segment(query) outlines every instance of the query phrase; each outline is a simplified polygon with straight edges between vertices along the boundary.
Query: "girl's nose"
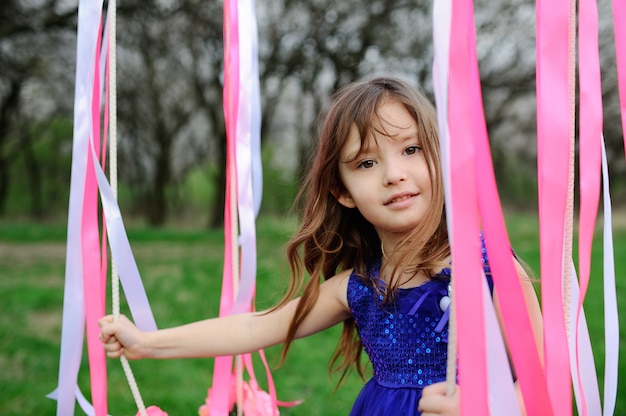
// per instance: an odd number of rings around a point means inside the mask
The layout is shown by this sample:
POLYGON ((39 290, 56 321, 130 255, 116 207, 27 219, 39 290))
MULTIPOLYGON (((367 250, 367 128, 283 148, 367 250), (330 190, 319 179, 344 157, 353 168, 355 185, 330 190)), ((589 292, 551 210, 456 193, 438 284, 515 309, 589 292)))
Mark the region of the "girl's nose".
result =
POLYGON ((398 163, 388 163, 386 167, 384 181, 385 185, 393 185, 403 181, 407 179, 405 168, 404 170, 401 163, 397 162, 398 163))

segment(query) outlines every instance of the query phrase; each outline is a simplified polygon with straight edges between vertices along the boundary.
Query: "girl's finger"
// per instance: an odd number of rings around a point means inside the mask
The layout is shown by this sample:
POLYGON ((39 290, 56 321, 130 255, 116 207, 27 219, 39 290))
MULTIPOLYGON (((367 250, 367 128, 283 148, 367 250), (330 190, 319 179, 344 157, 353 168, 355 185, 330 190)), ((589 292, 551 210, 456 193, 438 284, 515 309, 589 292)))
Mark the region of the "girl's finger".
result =
POLYGON ((438 395, 445 394, 447 389, 447 382, 441 382, 433 384, 432 384, 424 388, 423 393, 423 395, 437 394, 438 395))
POLYGON ((113 317, 112 315, 107 315, 103 317, 98 321, 98 325, 102 328, 104 325, 112 323, 114 318, 113 317))

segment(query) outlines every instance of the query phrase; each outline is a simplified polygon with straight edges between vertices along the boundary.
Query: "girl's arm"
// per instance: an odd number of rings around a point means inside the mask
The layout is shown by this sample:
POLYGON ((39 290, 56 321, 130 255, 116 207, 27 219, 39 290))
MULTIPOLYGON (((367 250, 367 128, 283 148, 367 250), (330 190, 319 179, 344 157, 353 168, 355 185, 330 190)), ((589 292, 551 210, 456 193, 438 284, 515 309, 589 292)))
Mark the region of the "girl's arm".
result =
MULTIPOLYGON (((258 312, 240 314, 200 321, 176 327, 150 332, 141 331, 124 316, 115 321, 111 315, 102 318, 99 322, 101 329, 101 340, 109 357, 114 358, 124 355, 129 359, 158 358, 209 357, 247 353, 278 344, 284 341, 299 299, 294 299, 283 307, 270 313, 258 312)), ((315 305, 298 330, 296 338, 301 338, 323 330, 347 319, 350 315, 346 295, 348 279, 351 271, 344 271, 321 284, 319 297, 315 305)))

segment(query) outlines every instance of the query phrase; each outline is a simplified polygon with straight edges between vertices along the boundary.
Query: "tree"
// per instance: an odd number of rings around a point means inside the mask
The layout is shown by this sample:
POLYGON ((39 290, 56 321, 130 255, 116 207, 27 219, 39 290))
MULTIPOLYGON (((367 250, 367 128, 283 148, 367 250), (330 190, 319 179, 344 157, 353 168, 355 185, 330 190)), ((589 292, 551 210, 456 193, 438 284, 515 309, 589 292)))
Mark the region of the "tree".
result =
POLYGON ((0 19, 3 23, 0 29, 0 216, 5 212, 11 184, 22 176, 30 178, 24 183, 31 201, 30 214, 35 217, 40 217, 44 214, 42 204, 42 184, 44 177, 38 168, 39 162, 33 149, 40 138, 29 134, 29 126, 46 121, 53 114, 69 110, 71 103, 71 94, 65 93, 71 85, 66 82, 70 79, 67 74, 68 51, 64 46, 64 40, 76 30, 76 8, 63 6, 61 1, 49 0, 39 4, 13 0, 4 0, 0 6, 0 19), (20 161, 24 161, 23 174, 18 174, 20 161), (53 103, 50 99, 41 99, 40 95, 48 95, 55 98, 53 103))
POLYGON ((162 225, 167 218, 168 200, 172 185, 181 181, 187 171, 209 157, 212 142, 218 142, 211 137, 215 131, 208 123, 207 111, 221 111, 214 101, 209 105, 202 101, 206 90, 215 90, 220 87, 207 82, 206 72, 218 72, 222 57, 210 47, 222 41, 214 29, 221 26, 221 18, 207 9, 212 5, 217 6, 215 2, 206 2, 207 7, 199 7, 197 1, 181 1, 173 8, 160 1, 138 1, 125 4, 118 12, 118 115, 120 135, 120 170, 142 202, 148 221, 153 225, 162 225), (199 70, 196 65, 202 65, 206 73, 199 70))
MULTIPOLYGON (((212 166, 214 186, 217 192, 208 221, 213 226, 220 224, 223 218, 225 139, 222 103, 223 73, 223 2, 208 0, 128 0, 118 5, 118 121, 121 182, 129 186, 137 207, 152 225, 164 224, 177 189, 190 171, 212 166)), ((264 146, 289 146, 294 151, 286 155, 282 147, 274 153, 291 162, 289 169, 297 176, 311 144, 316 116, 335 89, 363 76, 381 73, 399 74, 423 88, 432 97, 432 1, 395 0, 312 0, 308 1, 278 0, 257 3, 260 75, 262 99, 262 138, 264 146)), ((44 139, 52 120, 71 120, 73 81, 73 65, 75 52, 76 8, 63 8, 60 0, 48 0, 41 3, 7 0, 0 7, 3 24, 0 33, 0 215, 11 185, 18 180, 16 161, 39 160, 39 153, 31 151, 44 139), (36 126, 27 137, 23 130, 25 126, 36 126)), ((506 3, 481 1, 475 3, 479 58, 486 115, 499 184, 506 189, 514 189, 512 178, 532 184, 536 175, 535 166, 534 5, 524 0, 512 0, 506 3)), ((605 134, 614 177, 624 176, 623 155, 615 79, 615 63, 609 0, 602 0, 600 34, 606 121, 605 134)), ((37 176, 42 176, 44 190, 49 177, 33 168, 29 169, 31 201, 37 201, 37 176)))
MULTIPOLYGON (((220 190, 210 223, 215 225, 223 219, 224 155, 224 134, 222 105, 222 11, 220 2, 180 1, 173 7, 158 1, 134 3, 119 11, 119 43, 124 50, 119 62, 121 76, 119 85, 121 102, 119 115, 120 125, 127 137, 126 145, 120 147, 125 159, 125 176, 129 178, 149 209, 148 218, 153 225, 161 224, 167 216, 167 188, 183 178, 186 172, 209 158, 218 166, 216 189, 220 190)), ((290 1, 267 3, 259 6, 260 46, 260 67, 263 96, 263 138, 267 135, 277 111, 286 98, 286 90, 310 99, 314 106, 306 111, 317 113, 328 95, 339 86, 362 75, 368 68, 361 64, 372 50, 393 51, 393 40, 401 37, 406 25, 396 24, 413 6, 404 1, 376 2, 364 8, 361 2, 352 0, 335 3, 325 1, 299 2, 290 1)), ((310 143, 310 125, 299 130, 307 132, 303 143, 310 143)), ((420 13, 426 17, 425 5, 420 13)), ((303 144, 301 154, 309 146, 303 144)))

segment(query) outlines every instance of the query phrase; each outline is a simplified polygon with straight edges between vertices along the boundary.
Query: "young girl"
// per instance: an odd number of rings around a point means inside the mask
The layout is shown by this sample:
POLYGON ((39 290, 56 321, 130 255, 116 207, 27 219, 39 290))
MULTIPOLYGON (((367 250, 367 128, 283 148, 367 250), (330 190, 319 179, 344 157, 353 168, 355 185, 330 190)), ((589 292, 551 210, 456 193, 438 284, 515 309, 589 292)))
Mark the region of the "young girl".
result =
MULTIPOLYGON (((317 146, 301 196, 305 203, 302 225, 287 247, 292 278, 285 298, 271 310, 206 320, 154 332, 142 332, 124 317, 114 322, 110 315, 101 319, 102 341, 109 357, 125 356, 129 359, 195 357, 245 354, 284 342, 283 358, 294 340, 343 323, 343 333, 330 365, 344 372, 354 366, 363 377, 361 351, 365 350, 372 364, 373 375, 356 399, 351 415, 402 415, 453 414, 457 411, 456 395, 446 398, 442 383, 446 378, 447 344, 447 316, 442 298, 448 295, 450 251, 444 209, 444 197, 435 110, 426 97, 407 83, 394 78, 378 78, 351 84, 336 94, 321 125, 317 146)), ((539 308, 533 287, 520 266, 516 262, 539 343, 541 334, 539 308)))

